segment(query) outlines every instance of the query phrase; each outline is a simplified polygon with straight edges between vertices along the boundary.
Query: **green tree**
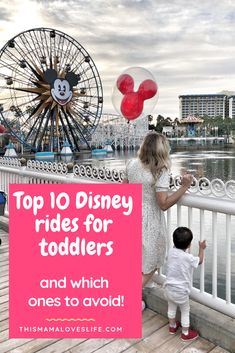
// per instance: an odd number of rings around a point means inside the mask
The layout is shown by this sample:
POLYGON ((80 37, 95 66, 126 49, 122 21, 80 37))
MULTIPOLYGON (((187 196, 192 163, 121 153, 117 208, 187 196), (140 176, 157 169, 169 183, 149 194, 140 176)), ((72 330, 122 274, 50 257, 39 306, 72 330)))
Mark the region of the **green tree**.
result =
POLYGON ((169 117, 165 118, 161 115, 158 115, 157 118, 156 126, 155 130, 159 132, 162 132, 164 126, 172 126, 173 122, 171 118, 169 117))

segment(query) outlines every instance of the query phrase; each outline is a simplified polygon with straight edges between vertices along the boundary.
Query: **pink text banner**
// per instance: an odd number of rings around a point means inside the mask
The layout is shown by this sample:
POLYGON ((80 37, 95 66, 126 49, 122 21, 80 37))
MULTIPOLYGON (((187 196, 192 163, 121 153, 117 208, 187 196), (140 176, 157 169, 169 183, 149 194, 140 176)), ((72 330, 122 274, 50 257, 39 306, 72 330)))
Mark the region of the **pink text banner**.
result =
POLYGON ((12 184, 10 190, 10 338, 141 338, 141 233, 142 227, 141 214, 142 210, 141 185, 119 184, 92 184, 54 185, 50 184, 40 185, 12 184))

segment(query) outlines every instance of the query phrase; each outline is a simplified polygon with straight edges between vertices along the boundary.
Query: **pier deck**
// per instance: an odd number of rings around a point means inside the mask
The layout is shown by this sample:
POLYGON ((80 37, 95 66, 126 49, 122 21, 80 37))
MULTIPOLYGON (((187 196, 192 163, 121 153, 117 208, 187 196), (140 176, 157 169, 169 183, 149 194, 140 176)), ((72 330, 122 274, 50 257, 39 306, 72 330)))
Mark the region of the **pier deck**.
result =
POLYGON ((177 353, 181 352, 186 353, 227 353, 229 352, 200 337, 196 341, 186 343, 180 340, 179 335, 169 335, 168 330, 168 326, 166 318, 148 309, 143 312, 143 338, 138 340, 128 339, 8 339, 8 293, 9 289, 8 272, 9 256, 8 237, 8 233, 0 228, 0 237, 2 240, 2 244, 0 247, 0 352, 4 353, 8 352, 13 353, 61 353, 65 352, 70 353, 119 353, 123 352, 128 353, 177 353))

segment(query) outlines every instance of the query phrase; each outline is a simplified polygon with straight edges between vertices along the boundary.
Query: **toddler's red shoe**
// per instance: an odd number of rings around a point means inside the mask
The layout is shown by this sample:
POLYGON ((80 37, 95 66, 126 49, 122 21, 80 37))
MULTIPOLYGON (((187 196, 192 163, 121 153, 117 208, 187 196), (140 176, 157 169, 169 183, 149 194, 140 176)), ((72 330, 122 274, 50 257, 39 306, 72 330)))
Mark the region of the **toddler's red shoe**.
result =
POLYGON ((169 333, 171 334, 175 334, 177 331, 180 326, 181 328, 181 323, 178 321, 176 321, 176 327, 170 327, 169 325, 169 333))
POLYGON ((189 335, 186 335, 182 333, 181 336, 181 340, 186 341, 191 341, 197 339, 199 336, 198 332, 195 330, 193 330, 189 329, 188 334, 189 335))

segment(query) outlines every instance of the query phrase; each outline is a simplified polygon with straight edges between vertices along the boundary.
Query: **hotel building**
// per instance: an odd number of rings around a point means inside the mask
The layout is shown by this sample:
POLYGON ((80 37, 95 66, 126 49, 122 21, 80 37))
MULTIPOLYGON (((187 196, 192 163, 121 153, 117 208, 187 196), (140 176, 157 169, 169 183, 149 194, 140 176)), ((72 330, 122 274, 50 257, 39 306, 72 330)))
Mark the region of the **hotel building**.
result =
POLYGON ((235 95, 231 95, 228 97, 229 113, 229 117, 231 118, 235 118, 235 95))
POLYGON ((226 94, 202 94, 198 95, 179 95, 179 118, 181 119, 186 117, 190 115, 195 116, 204 117, 202 116, 215 117, 221 116, 223 118, 229 115, 230 117, 230 105, 234 111, 231 117, 235 116, 235 96, 228 97, 226 94), (229 99, 231 98, 230 102, 229 106, 229 99))

